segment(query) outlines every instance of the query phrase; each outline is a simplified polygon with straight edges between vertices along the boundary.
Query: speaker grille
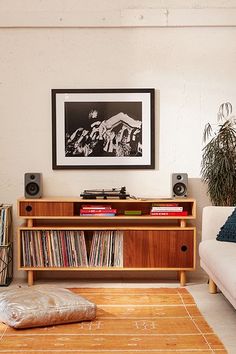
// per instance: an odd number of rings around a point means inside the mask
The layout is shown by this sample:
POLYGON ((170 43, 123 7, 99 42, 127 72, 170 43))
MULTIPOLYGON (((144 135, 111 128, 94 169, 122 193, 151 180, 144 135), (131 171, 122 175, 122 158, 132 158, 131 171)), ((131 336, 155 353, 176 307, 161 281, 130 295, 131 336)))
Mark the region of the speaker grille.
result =
POLYGON ((178 195, 179 196, 184 196, 186 194, 187 190, 186 185, 182 183, 177 183, 173 186, 173 190, 174 194, 178 195))
POLYGON ((37 184, 34 182, 29 182, 31 183, 27 184, 26 189, 26 191, 29 195, 34 196, 37 194, 38 194, 39 190, 39 188, 38 184, 37 184))

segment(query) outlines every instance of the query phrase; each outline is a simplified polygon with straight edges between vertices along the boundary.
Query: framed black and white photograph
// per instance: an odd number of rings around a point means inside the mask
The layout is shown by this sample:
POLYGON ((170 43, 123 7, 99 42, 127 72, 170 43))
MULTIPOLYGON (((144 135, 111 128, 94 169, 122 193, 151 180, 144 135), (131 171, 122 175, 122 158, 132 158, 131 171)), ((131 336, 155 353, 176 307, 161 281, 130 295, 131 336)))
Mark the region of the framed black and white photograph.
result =
POLYGON ((155 149, 154 140, 154 89, 143 89, 68 89, 70 90, 56 89, 52 89, 52 147, 53 169, 93 169, 97 168, 106 169, 154 169, 154 153, 155 149))

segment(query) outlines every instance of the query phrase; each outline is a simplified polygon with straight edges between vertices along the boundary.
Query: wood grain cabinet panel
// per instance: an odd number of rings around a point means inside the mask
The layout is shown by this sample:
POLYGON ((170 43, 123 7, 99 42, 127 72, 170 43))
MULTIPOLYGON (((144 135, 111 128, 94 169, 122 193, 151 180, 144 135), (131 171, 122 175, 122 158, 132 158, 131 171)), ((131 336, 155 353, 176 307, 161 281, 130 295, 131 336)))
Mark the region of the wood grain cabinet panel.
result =
POLYGON ((20 216, 31 217, 59 217, 61 216, 66 217, 70 217, 74 215, 74 207, 73 203, 67 202, 37 202, 30 201, 26 202, 20 202, 19 209, 20 216))
POLYGON ((124 237, 124 267, 143 268, 194 268, 194 230, 177 230, 158 230, 126 231, 124 237))

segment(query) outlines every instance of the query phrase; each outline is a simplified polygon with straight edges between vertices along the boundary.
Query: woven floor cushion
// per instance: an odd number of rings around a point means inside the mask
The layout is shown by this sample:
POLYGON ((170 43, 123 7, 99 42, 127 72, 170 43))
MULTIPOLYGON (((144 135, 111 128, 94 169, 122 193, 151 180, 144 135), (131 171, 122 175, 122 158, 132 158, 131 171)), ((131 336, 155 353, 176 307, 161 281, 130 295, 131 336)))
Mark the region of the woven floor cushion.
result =
POLYGON ((66 289, 49 286, 34 286, 31 287, 12 289, 0 292, 0 321, 14 328, 25 328, 45 326, 83 321, 96 319, 96 305, 83 297, 75 294, 66 289))

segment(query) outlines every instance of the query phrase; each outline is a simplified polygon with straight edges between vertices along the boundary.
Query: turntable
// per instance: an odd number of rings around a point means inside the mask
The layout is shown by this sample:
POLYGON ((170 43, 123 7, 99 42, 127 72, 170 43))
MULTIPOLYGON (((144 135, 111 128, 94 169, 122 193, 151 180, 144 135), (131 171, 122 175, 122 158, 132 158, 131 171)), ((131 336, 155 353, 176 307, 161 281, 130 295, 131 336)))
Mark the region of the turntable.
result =
POLYGON ((130 195, 126 193, 126 187, 120 187, 122 188, 103 189, 98 189, 84 190, 84 192, 79 195, 84 199, 95 199, 100 198, 104 199, 113 198, 125 199, 129 197, 130 197, 130 195))

